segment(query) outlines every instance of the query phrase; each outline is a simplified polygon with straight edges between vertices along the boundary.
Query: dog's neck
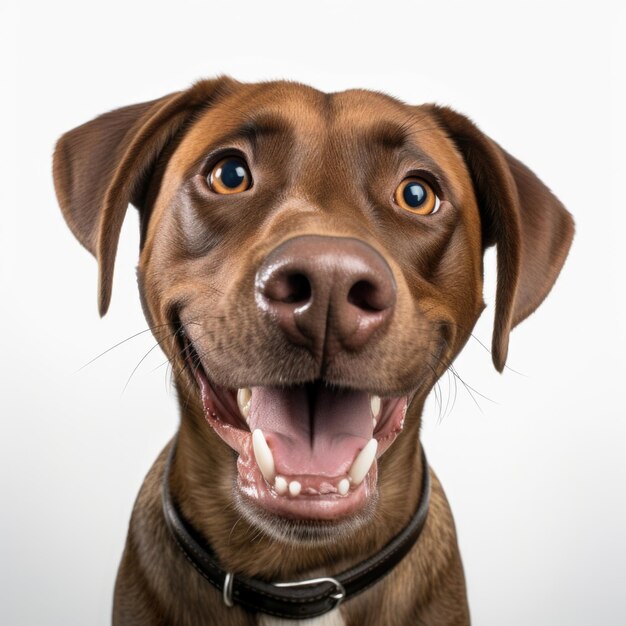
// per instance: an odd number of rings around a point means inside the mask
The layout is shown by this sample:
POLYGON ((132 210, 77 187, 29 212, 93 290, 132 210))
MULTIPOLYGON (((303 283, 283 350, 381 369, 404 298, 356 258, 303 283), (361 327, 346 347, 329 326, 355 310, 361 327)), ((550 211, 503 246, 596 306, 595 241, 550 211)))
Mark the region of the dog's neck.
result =
POLYGON ((205 421, 201 410, 181 394, 181 422, 171 476, 172 495, 180 505, 181 511, 212 547, 224 568, 245 575, 275 580, 336 573, 377 552, 395 535, 405 527, 418 506, 422 476, 419 438, 420 418, 423 402, 415 398, 407 415, 404 432, 394 444, 393 454, 386 454, 381 458, 379 467, 378 500, 372 520, 342 538, 322 543, 291 543, 272 537, 242 516, 234 502, 235 475, 234 452, 223 443, 205 421))

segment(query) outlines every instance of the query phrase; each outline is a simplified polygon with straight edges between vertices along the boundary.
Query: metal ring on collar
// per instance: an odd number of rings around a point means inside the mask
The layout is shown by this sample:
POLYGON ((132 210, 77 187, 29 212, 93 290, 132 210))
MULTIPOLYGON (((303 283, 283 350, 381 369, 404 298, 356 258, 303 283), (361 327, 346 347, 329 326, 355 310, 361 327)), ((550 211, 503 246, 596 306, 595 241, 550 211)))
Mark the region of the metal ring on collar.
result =
POLYGON ((335 586, 336 590, 330 597, 335 600, 334 609, 342 602, 346 595, 345 587, 337 579, 330 577, 321 577, 319 578, 293 582, 273 583, 276 587, 288 588, 293 587, 308 586, 326 582, 332 583, 335 586))
POLYGON ((227 572, 224 579, 223 594, 223 600, 225 605, 230 608, 234 606, 234 603, 232 597, 232 591, 234 580, 234 574, 230 572, 227 572))

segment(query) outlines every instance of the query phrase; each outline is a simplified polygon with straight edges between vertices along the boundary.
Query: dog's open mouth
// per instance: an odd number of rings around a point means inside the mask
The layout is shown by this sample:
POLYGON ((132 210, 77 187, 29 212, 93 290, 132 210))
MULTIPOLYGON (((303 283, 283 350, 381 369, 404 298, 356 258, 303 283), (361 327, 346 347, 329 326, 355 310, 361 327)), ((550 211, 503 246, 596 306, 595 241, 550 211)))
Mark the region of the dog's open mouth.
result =
POLYGON ((377 477, 377 460, 390 446, 402 429, 408 402, 408 396, 382 398, 364 391, 331 387, 320 381, 308 384, 279 387, 247 387, 236 390, 221 388, 213 383, 203 369, 189 340, 185 336, 186 352, 200 390, 206 419, 222 440, 238 453, 238 487, 243 495, 266 511, 290 518, 304 520, 331 520, 349 516, 359 511, 376 491, 377 477))

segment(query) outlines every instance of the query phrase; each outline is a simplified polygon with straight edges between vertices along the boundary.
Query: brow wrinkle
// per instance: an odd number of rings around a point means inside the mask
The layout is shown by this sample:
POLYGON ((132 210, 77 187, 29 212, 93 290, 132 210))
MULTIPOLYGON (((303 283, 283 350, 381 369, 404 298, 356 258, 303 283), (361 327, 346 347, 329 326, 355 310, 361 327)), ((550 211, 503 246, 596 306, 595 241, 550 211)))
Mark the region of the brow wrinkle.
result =
POLYGON ((387 149, 394 150, 401 149, 411 142, 405 126, 386 121, 377 123, 373 128, 368 129, 366 136, 366 140, 387 149))
POLYGON ((254 155, 257 151, 258 145, 262 139, 281 135, 285 135, 290 138, 295 134, 295 129, 287 119, 275 113, 262 112, 256 115, 251 115, 242 111, 244 121, 236 128, 218 137, 207 146, 202 155, 187 168, 186 176, 192 175, 205 160, 207 155, 220 147, 226 147, 238 142, 246 142, 250 147, 254 155))
POLYGON ((289 134, 294 131, 288 121, 278 115, 265 113, 257 118, 253 118, 248 121, 238 129, 233 132, 232 139, 242 139, 251 144, 254 151, 258 144, 259 138, 274 136, 278 134, 289 134))

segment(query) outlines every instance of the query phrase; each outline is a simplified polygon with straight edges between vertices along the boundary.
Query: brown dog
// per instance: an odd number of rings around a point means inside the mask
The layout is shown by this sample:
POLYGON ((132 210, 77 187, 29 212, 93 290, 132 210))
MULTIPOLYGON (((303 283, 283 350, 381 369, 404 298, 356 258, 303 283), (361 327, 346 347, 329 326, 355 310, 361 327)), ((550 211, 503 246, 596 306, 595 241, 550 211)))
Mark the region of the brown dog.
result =
POLYGON ((180 431, 149 472, 137 500, 116 585, 113 620, 114 624, 273 624, 295 615, 311 618, 308 624, 460 625, 469 623, 465 586, 452 517, 440 484, 421 464, 420 417, 427 393, 460 351, 482 310, 482 257, 486 247, 497 245, 498 281, 492 356, 497 370, 504 369, 510 330, 535 310, 549 292, 565 260, 573 234, 572 218, 536 176, 456 111, 432 105, 409 106, 381 94, 356 90, 330 95, 290 82, 247 84, 219 77, 157 100, 112 111, 62 136, 54 155, 54 177, 60 205, 73 234, 98 258, 100 314, 108 310, 117 242, 128 203, 138 207, 141 219, 140 293, 147 320, 173 366, 181 411, 180 431), (276 587, 274 581, 301 581, 314 577, 334 577, 302 586, 276 587), (338 575, 354 565, 360 571, 353 579, 338 575))

